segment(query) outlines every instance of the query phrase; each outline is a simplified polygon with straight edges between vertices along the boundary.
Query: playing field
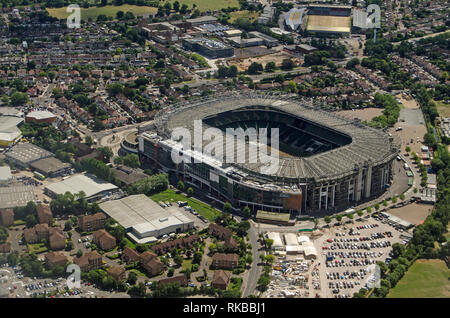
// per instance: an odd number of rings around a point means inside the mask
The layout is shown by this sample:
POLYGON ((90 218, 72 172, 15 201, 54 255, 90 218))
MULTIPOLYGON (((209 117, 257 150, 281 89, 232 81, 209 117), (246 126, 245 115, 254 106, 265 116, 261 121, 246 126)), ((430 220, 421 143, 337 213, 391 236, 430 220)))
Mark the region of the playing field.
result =
POLYGON ((448 104, 442 101, 434 101, 436 105, 436 106, 438 112, 441 117, 450 117, 450 104, 448 104))
POLYGON ((418 260, 412 265, 404 276, 390 292, 387 297, 392 298, 450 298, 450 283, 449 279, 450 271, 443 260, 432 260, 418 260))
MULTIPOLYGON (((188 10, 193 8, 193 4, 196 4, 197 8, 201 11, 219 10, 223 8, 234 7, 239 8, 239 1, 237 0, 179 0, 177 1, 181 4, 180 5, 186 4, 188 6, 188 10)), ((177 0, 168 0, 172 3, 176 1, 177 0)))
POLYGON ((350 21, 351 21, 350 17, 334 16, 326 16, 312 15, 308 15, 307 31, 316 32, 335 32, 350 33, 350 21))
MULTIPOLYGON (((116 17, 116 13, 119 11, 127 12, 131 12, 135 15, 143 15, 156 14, 157 8, 145 6, 140 6, 132 5, 124 4, 126 5, 116 6, 93 7, 87 8, 81 8, 81 19, 84 20, 91 18, 95 20, 99 15, 104 15, 112 17, 116 17)), ((66 13, 66 6, 61 8, 48 8, 46 9, 49 13, 50 16, 60 19, 66 19, 71 13, 66 13)))
POLYGON ((238 11, 230 12, 230 18, 228 21, 228 22, 233 23, 239 18, 245 18, 249 20, 251 22, 255 21, 258 17, 259 16, 258 12, 251 12, 247 10, 240 10, 242 11, 238 11))

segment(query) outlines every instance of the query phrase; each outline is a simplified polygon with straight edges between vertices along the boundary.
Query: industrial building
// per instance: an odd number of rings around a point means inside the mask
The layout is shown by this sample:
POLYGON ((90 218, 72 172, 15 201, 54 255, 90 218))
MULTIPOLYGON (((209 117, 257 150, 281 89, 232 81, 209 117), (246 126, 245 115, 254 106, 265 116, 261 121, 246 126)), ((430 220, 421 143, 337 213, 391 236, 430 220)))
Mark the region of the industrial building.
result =
POLYGON ((13 147, 5 153, 5 159, 8 161, 13 163, 17 166, 24 169, 29 168, 30 164, 36 161, 47 158, 52 157, 53 153, 39 147, 30 143, 19 143, 13 147))
POLYGON ((8 166, 0 166, 0 186, 4 186, 9 184, 12 180, 12 176, 10 167, 8 166))
POLYGON ((35 161, 30 164, 30 168, 40 173, 46 177, 54 178, 67 175, 71 173, 72 167, 70 163, 65 163, 54 157, 50 157, 35 161))
POLYGON ((186 38, 182 40, 183 48, 206 56, 207 57, 213 59, 230 57, 234 55, 234 50, 232 47, 221 42, 204 38, 186 38))
POLYGON ((180 211, 169 211, 169 209, 163 208, 155 202, 143 194, 139 194, 126 197, 119 200, 108 201, 100 204, 100 207, 106 214, 114 219, 125 228, 130 238, 137 243, 148 243, 157 241, 157 238, 166 234, 184 232, 194 227, 194 221, 185 215, 180 211))
POLYGON ((34 186, 21 185, 20 186, 16 186, 0 187, 0 209, 19 207, 26 206, 28 202, 32 201, 35 202, 36 200, 36 195, 34 191, 34 186))
POLYGON ((78 194, 82 191, 85 193, 87 201, 91 202, 107 196, 115 194, 119 191, 118 187, 94 176, 95 175, 86 174, 84 175, 78 175, 70 177, 62 181, 53 183, 47 186, 44 190, 46 194, 53 198, 60 194, 65 194, 67 191, 74 195, 78 194))
POLYGON ((198 26, 204 24, 208 24, 215 23, 219 20, 218 19, 212 16, 202 16, 197 18, 187 19, 186 22, 188 23, 193 27, 198 26))
POLYGON ((19 140, 22 135, 21 130, 17 127, 23 122, 23 118, 16 117, 12 116, 0 116, 0 147, 6 147, 10 146, 19 140))
POLYGON ((49 111, 45 110, 41 110, 43 111, 33 111, 27 114, 24 120, 28 123, 32 122, 37 123, 46 123, 51 124, 57 119, 56 115, 55 115, 49 111))

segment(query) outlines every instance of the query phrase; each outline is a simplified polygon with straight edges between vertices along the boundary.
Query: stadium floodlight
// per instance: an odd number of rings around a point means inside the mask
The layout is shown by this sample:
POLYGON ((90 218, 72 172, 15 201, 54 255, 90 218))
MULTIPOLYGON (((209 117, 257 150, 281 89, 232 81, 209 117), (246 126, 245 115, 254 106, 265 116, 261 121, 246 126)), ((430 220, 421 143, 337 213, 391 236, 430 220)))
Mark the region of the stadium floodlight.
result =
POLYGON ((301 24, 303 19, 303 14, 305 10, 305 8, 297 9, 299 8, 292 8, 287 14, 285 18, 285 22, 287 26, 289 26, 292 30, 296 30, 301 24))

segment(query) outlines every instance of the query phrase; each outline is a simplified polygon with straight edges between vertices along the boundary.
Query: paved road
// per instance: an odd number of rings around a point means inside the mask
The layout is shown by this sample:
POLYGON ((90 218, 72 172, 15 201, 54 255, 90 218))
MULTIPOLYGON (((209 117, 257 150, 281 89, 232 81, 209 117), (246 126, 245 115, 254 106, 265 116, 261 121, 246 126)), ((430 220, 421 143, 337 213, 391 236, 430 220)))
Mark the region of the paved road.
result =
POLYGON ((250 221, 251 226, 248 232, 252 249, 253 261, 247 277, 247 282, 242 296, 247 297, 255 292, 258 279, 261 273, 262 269, 258 264, 259 262, 259 250, 258 235, 258 231, 254 222, 250 221))

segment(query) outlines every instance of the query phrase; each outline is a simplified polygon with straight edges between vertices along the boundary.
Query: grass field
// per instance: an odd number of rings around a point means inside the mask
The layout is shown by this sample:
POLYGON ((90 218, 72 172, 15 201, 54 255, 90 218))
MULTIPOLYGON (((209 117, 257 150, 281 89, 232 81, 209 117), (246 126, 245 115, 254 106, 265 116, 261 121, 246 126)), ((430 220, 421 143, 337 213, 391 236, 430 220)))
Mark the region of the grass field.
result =
MULTIPOLYGON (((239 1, 237 0, 178 0, 178 1, 181 5, 186 4, 188 7, 188 9, 192 9, 194 3, 196 4, 198 9, 201 11, 219 10, 220 9, 230 7, 239 7, 239 1)), ((176 1, 174 0, 170 0, 168 1, 172 3, 176 1)))
POLYGON ((235 11, 230 13, 230 18, 228 21, 228 22, 233 23, 239 18, 245 18, 252 22, 257 19, 259 15, 258 12, 251 12, 247 10, 242 10, 240 11, 235 11))
POLYGON ((449 276, 450 272, 443 260, 417 260, 409 269, 405 275, 390 292, 387 297, 390 298, 437 298, 441 297, 450 298, 450 285, 449 276))
POLYGON ((157 202, 161 201, 166 202, 164 201, 169 201, 176 204, 175 201, 187 201, 189 206, 190 206, 195 210, 201 215, 210 221, 214 221, 215 217, 217 217, 220 213, 220 212, 206 204, 193 198, 186 197, 185 195, 174 193, 176 192, 170 189, 166 189, 168 190, 150 196, 150 198, 157 202))
MULTIPOLYGON (((140 6, 124 4, 120 6, 109 6, 99 7, 81 8, 81 19, 84 20, 91 18, 95 20, 99 15, 104 15, 112 17, 116 17, 116 13, 119 11, 127 12, 131 12, 135 15, 141 15, 156 14, 157 8, 145 6, 140 6)), ((66 12, 66 6, 61 8, 48 8, 46 9, 49 13, 50 16, 60 19, 65 19, 71 14, 66 12)))
POLYGON ((35 244, 29 244, 27 245, 28 251, 29 253, 34 254, 32 253, 37 254, 45 252, 48 250, 44 243, 39 243, 35 244))
POLYGON ((450 104, 445 103, 442 101, 434 101, 436 105, 437 109, 438 112, 441 117, 450 117, 450 104))
POLYGON ((338 32, 350 32, 350 24, 351 20, 350 17, 327 16, 309 15, 307 25, 307 31, 315 31, 338 32))
POLYGON ((190 260, 183 260, 182 267, 184 270, 188 269, 190 270, 192 266, 192 259, 188 259, 190 260))

